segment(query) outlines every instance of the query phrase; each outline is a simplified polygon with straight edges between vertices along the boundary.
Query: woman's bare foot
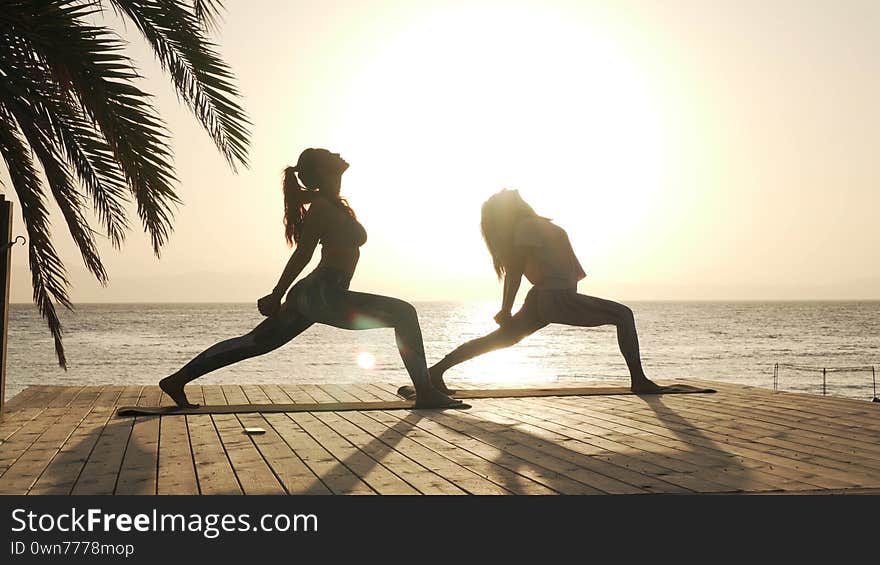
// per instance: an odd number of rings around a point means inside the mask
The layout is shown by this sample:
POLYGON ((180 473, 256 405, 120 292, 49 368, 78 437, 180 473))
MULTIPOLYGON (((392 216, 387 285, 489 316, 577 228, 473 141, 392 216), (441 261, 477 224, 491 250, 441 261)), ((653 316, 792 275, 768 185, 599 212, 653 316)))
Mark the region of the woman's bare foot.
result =
POLYGON ((437 370, 433 367, 429 368, 430 381, 433 387, 444 394, 449 396, 454 395, 456 391, 448 388, 445 384, 443 377, 443 373, 437 370))
POLYGON ((645 377, 639 379, 633 378, 631 385, 631 391, 636 394, 645 393, 645 394, 658 393, 662 391, 664 387, 657 384, 645 377))
POLYGON ((179 383, 175 377, 178 375, 174 374, 159 381, 159 386, 175 403, 180 408, 196 408, 200 406, 197 404, 193 404, 189 402, 184 391, 184 384, 179 383))
POLYGON ((415 403, 414 407, 418 409, 429 408, 440 408, 464 406, 461 400, 454 399, 440 391, 432 388, 433 389, 421 390, 417 391, 415 403))

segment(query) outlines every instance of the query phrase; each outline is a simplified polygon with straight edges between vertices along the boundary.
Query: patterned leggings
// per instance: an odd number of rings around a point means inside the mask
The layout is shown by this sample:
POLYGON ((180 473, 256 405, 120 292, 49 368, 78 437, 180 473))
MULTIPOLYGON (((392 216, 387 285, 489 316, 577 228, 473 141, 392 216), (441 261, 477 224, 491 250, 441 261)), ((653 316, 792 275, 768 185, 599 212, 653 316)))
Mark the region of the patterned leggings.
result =
POLYGON ((279 313, 267 318, 245 335, 225 340, 210 347, 185 365, 178 373, 188 382, 210 372, 242 360, 267 353, 285 344, 317 322, 340 328, 356 330, 391 327, 395 329, 396 342, 403 362, 414 383, 418 386, 428 383, 428 374, 421 331, 416 311, 412 305, 400 299, 348 290, 350 275, 330 268, 318 268, 291 288, 279 313))

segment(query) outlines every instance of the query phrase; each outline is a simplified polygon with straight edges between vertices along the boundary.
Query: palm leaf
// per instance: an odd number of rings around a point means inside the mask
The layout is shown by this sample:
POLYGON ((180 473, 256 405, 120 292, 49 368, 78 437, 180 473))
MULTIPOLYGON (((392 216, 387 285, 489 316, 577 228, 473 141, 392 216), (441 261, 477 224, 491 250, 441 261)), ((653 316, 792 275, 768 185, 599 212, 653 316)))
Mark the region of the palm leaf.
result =
POLYGON ((232 81, 232 73, 216 52, 212 43, 201 32, 199 19, 186 3, 179 0, 111 0, 116 9, 127 16, 134 23, 151 46, 164 70, 170 74, 178 94, 194 113, 234 170, 237 162, 247 166, 247 148, 250 123, 241 107, 232 99, 239 95, 232 81))
POLYGON ((52 299, 68 308, 72 308, 66 290, 69 284, 64 267, 51 242, 48 215, 44 202, 41 182, 27 147, 16 130, 15 122, 4 108, 0 108, 0 155, 5 161, 10 178, 19 200, 28 237, 30 270, 32 276, 33 298, 41 314, 46 320, 54 340, 56 355, 61 366, 66 369, 66 359, 62 342, 63 329, 52 299))
POLYGON ((54 144, 62 151, 64 160, 72 169, 92 199, 93 206, 113 245, 119 248, 129 227, 124 208, 127 189, 125 177, 115 160, 109 146, 98 131, 86 120, 81 109, 75 105, 75 99, 67 97, 52 84, 51 78, 45 70, 26 65, 21 61, 11 62, 3 59, 3 49, 0 49, 0 70, 15 71, 14 80, 0 81, 0 102, 5 102, 9 108, 17 108, 16 118, 20 123, 28 113, 32 116, 28 119, 47 136, 47 143, 54 144))
POLYGON ((52 142, 39 127, 38 122, 27 106, 22 104, 8 104, 7 108, 16 120, 28 143, 40 162, 55 200, 64 217, 70 233, 80 252, 87 267, 96 277, 103 286, 107 284, 107 276, 95 245, 94 238, 83 213, 83 198, 77 190, 66 164, 63 159, 52 146, 52 142))
POLYGON ((80 5, 74 2, 55 2, 51 9, 34 9, 23 33, 36 61, 46 69, 59 86, 77 99, 86 116, 101 132, 123 172, 137 202, 138 214, 151 238, 154 251, 158 256, 171 231, 172 205, 179 202, 172 187, 174 178, 167 132, 163 123, 149 102, 149 96, 132 84, 138 75, 128 59, 121 54, 123 43, 105 29, 84 24, 82 19, 94 12, 90 5, 80 5))
POLYGON ((221 11, 224 10, 224 4, 219 0, 194 0, 193 10, 196 17, 205 31, 216 32, 219 30, 219 25, 221 18, 221 11))
MULTIPOLYGON (((0 0, 0 150, 21 205, 28 235, 34 300, 53 334, 59 364, 66 368, 60 321, 55 310, 56 302, 70 308, 66 271, 53 246, 42 180, 34 159, 40 163, 47 184, 88 269, 104 284, 107 279, 86 215, 89 202, 114 246, 119 247, 129 226, 124 209, 129 192, 135 198, 137 212, 157 256, 172 231, 173 206, 180 203, 172 187, 175 181, 167 130, 152 105, 150 96, 135 85, 140 75, 123 52, 126 43, 108 29, 91 23, 106 8, 101 0, 0 0)), ((230 70, 205 34, 217 28, 224 3, 219 0, 111 0, 107 3, 135 24, 155 52, 181 98, 194 113, 234 171, 238 163, 246 166, 250 122, 236 100, 238 96, 230 70)))

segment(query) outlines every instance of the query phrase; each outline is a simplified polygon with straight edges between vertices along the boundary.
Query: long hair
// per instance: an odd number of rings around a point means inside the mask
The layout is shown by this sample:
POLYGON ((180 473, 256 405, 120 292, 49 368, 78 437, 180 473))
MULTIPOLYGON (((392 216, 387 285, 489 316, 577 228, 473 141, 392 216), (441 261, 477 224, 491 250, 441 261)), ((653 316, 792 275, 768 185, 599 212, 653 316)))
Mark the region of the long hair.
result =
POLYGON ((285 238, 289 247, 298 242, 301 234, 303 219, 306 211, 305 204, 310 200, 306 198, 306 191, 300 185, 296 175, 297 167, 289 166, 284 169, 282 187, 284 199, 284 218, 285 238))
POLYGON ((306 210, 306 204, 313 202, 316 197, 324 197, 332 203, 344 209, 354 220, 357 216, 348 202, 337 193, 332 195, 323 192, 318 184, 319 180, 316 173, 316 167, 322 156, 322 151, 312 148, 308 148, 301 153, 296 166, 289 166, 284 169, 282 185, 284 200, 284 219, 285 237, 289 247, 298 242, 302 231, 302 226, 306 210))
POLYGON ((504 275, 512 255, 515 225, 522 219, 528 217, 539 217, 529 204, 524 201, 516 190, 505 189, 490 197, 481 207, 481 230, 484 241, 492 258, 494 270, 500 280, 504 275))

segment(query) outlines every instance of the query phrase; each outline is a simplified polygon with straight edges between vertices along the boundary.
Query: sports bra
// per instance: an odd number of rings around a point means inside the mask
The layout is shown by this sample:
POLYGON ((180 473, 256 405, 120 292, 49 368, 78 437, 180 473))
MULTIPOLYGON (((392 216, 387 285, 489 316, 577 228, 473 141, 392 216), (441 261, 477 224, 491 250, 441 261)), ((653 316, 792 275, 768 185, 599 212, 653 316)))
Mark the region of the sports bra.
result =
POLYGON ((335 206, 344 216, 347 221, 336 225, 335 229, 321 234, 320 241, 323 245, 351 247, 360 247, 367 241, 367 235, 365 229, 356 219, 352 217, 341 207, 335 206))
POLYGON ((552 223, 545 218, 537 217, 523 219, 517 224, 513 244, 532 248, 525 265, 524 274, 533 285, 547 289, 559 289, 576 288, 577 282, 586 276, 572 248, 567 234, 564 229, 552 223))

